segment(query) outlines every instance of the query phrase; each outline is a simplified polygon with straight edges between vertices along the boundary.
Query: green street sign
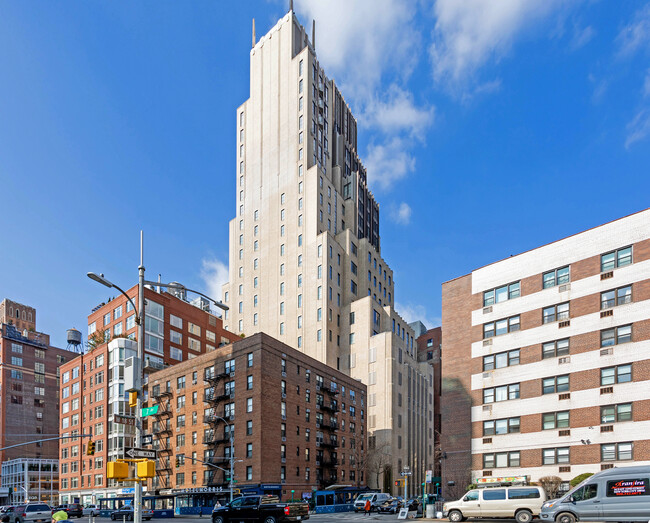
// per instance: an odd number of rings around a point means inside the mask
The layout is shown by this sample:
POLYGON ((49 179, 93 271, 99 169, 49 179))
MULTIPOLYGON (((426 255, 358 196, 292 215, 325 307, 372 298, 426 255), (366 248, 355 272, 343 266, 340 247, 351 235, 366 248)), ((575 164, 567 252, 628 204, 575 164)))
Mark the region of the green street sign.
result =
POLYGON ((159 405, 154 405, 154 406, 146 408, 141 409, 141 417, 146 417, 151 415, 155 415, 158 413, 159 405))

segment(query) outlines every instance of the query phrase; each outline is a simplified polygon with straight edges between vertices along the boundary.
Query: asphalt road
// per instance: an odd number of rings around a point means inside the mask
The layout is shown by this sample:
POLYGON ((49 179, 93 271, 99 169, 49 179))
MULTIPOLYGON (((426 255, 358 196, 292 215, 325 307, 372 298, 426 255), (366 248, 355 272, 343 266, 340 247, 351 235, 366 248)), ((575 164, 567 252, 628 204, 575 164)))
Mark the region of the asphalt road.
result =
MULTIPOLYGON (((347 513, 325 514, 312 514, 307 522, 312 523, 362 523, 366 521, 370 523, 397 523, 397 516, 393 514, 378 514, 374 513, 370 516, 360 513, 349 512, 347 513)), ((209 523, 211 518, 208 516, 199 517, 179 516, 173 519, 169 518, 154 518, 151 523, 172 523, 175 521, 178 523, 209 523)), ((482 519, 473 521, 481 523, 514 523, 515 519, 482 519)), ((447 518, 440 520, 424 519, 418 518, 411 523, 433 523, 441 521, 446 522, 447 518)), ((95 523, 111 523, 110 518, 99 518, 94 518, 95 523)), ((87 523, 89 518, 86 517, 79 519, 74 518, 73 521, 81 523, 87 523)), ((538 519, 533 523, 540 523, 538 519)))
MULTIPOLYGON (((311 514, 308 523, 362 523, 365 521, 369 523, 398 523, 397 515, 393 514, 378 514, 374 513, 368 516, 362 513, 346 512, 348 513, 322 514, 311 514)), ((200 517, 180 516, 173 520, 165 518, 154 518, 151 523, 173 523, 173 521, 180 523, 210 523, 210 517, 206 516, 200 517)), ((479 523, 514 523, 515 519, 482 520, 479 523)), ((406 520, 414 523, 421 522, 434 523, 437 521, 447 521, 447 519, 439 520, 424 520, 420 518, 413 520, 406 520)), ((95 518, 95 523, 112 523, 109 518, 99 518, 95 518)), ((85 517, 79 520, 73 518, 73 522, 86 523, 88 518, 85 517)))

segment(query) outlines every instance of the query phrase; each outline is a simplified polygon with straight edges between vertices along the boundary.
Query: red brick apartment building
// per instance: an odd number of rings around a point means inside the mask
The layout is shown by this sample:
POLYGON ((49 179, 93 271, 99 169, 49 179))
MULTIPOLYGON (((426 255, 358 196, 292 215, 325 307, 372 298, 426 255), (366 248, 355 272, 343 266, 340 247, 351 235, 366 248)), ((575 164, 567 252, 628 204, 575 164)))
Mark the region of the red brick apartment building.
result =
MULTIPOLYGON (((58 393, 58 367, 77 355, 72 352, 51 346, 49 335, 35 331, 36 312, 34 308, 6 299, 0 303, 0 392, 0 448, 28 441, 46 438, 58 433, 59 404, 58 393)), ((46 460, 58 459, 59 444, 56 440, 0 451, 0 463, 22 458, 34 458, 46 460)), ((23 500, 25 495, 21 492, 18 499, 10 498, 8 502, 23 500)), ((38 492, 39 487, 36 481, 29 491, 38 492)), ((54 485, 52 490, 58 491, 58 485, 54 485)), ((43 491, 50 491, 49 485, 43 491)))
POLYGON ((178 489, 209 487, 228 489, 228 473, 205 464, 201 461, 229 469, 230 447, 230 430, 234 430, 235 477, 238 489, 261 485, 281 485, 283 499, 294 490, 297 497, 332 484, 366 485, 365 471, 368 454, 366 447, 366 385, 263 333, 259 333, 195 358, 152 374, 149 381, 149 405, 158 404, 159 410, 151 429, 155 436, 154 446, 158 451, 157 477, 152 488, 163 493, 178 489))
MULTIPOLYGON (((558 476, 566 483, 579 474, 627 464, 650 464, 650 213, 649 209, 486 266, 442 285, 442 449, 447 457, 442 460, 443 485, 452 480, 462 490, 470 481, 491 482, 507 477, 524 477, 533 483, 543 476, 558 476)), ((459 494, 447 488, 447 497, 459 494)))
MULTIPOLYGON (((138 446, 134 440, 134 428, 114 422, 114 415, 132 415, 133 411, 124 398, 124 359, 136 354, 136 333, 135 312, 124 296, 120 295, 112 300, 95 308, 88 318, 88 332, 90 339, 96 340, 97 345, 61 367, 60 395, 61 399, 60 430, 62 434, 92 434, 96 449, 94 456, 85 455, 87 440, 73 438, 62 443, 60 450, 60 498, 62 503, 75 502, 90 503, 101 497, 114 496, 122 493, 123 486, 105 478, 105 463, 121 456, 124 446, 138 446)), ((172 294, 145 288, 145 310, 144 371, 146 380, 150 373, 214 350, 240 337, 223 329, 221 318, 204 309, 202 301, 192 304, 172 294)), ((134 303, 138 303, 138 285, 126 291, 134 303)))

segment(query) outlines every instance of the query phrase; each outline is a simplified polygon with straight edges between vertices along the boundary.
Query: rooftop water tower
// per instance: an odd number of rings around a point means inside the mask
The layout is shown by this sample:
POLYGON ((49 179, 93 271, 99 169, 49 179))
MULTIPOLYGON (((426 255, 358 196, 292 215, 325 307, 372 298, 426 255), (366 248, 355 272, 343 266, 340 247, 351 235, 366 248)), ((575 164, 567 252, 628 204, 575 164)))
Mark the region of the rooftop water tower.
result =
POLYGON ((72 328, 67 330, 67 350, 77 353, 83 353, 82 333, 76 329, 72 328))

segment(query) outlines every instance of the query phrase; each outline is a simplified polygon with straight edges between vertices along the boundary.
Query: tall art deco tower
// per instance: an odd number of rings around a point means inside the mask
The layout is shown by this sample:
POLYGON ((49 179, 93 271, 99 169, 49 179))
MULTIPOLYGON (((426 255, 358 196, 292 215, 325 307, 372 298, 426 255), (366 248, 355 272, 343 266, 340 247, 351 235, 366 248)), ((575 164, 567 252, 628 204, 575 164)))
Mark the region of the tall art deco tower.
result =
POLYGON ((402 469, 408 465, 413 472, 411 485, 419 485, 424 479, 424 471, 433 468, 433 404, 432 369, 427 363, 418 363, 413 331, 394 309, 395 294, 393 272, 380 255, 379 207, 367 185, 367 173, 357 154, 357 122, 335 83, 328 79, 316 56, 313 33, 311 41, 291 10, 264 36, 254 44, 250 54, 250 97, 237 111, 237 213, 230 223, 229 282, 224 287, 224 298, 230 308, 224 323, 227 330, 247 335, 262 331, 363 382, 368 386, 368 403, 340 401, 358 417, 368 416, 367 479, 369 485, 393 489, 402 469))

